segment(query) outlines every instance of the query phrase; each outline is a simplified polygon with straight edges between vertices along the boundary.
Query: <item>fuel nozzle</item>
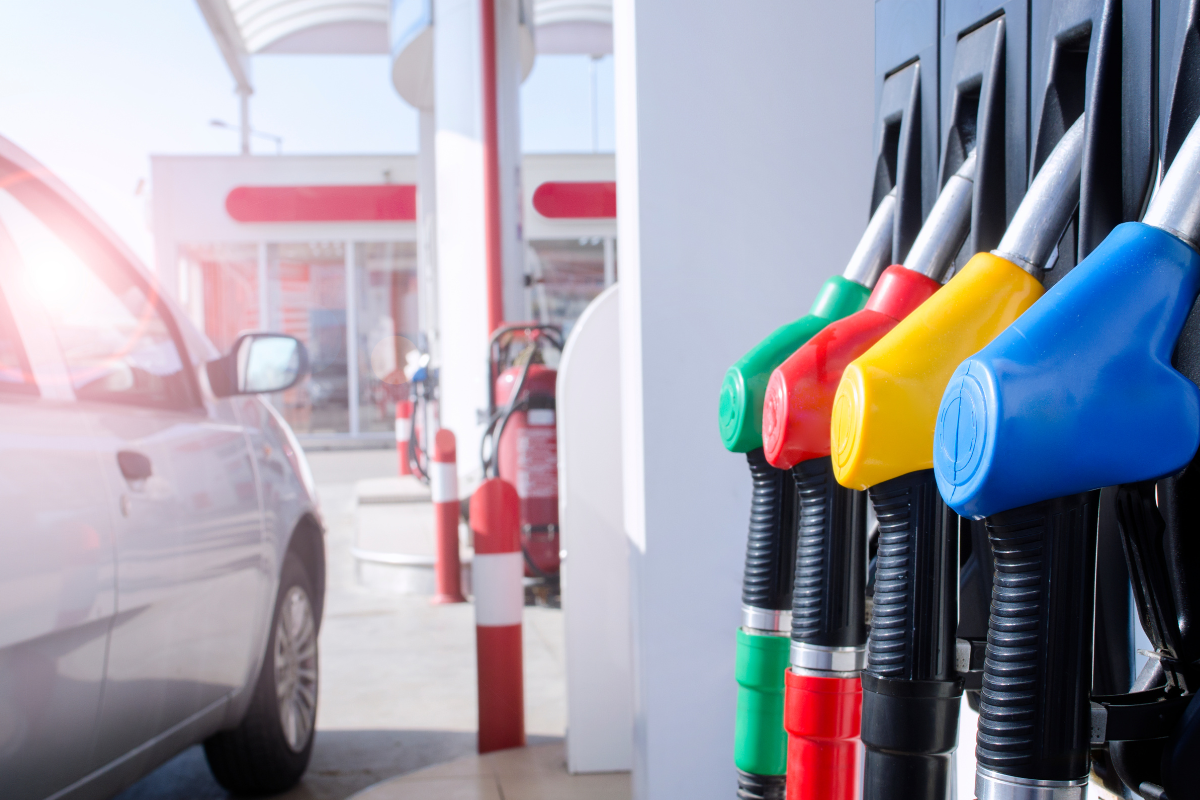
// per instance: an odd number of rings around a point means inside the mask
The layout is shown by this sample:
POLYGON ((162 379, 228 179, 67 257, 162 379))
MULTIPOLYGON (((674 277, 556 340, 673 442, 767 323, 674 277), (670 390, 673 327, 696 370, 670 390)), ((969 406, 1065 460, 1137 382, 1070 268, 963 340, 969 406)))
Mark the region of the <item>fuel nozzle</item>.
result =
POLYGON ((1041 273, 1078 204, 1085 122, 1081 116, 1062 137, 1035 178, 995 253, 976 253, 946 286, 845 369, 837 388, 830 425, 830 443, 836 479, 845 486, 861 489, 934 466, 930 443, 943 390, 957 366, 999 334, 1042 295, 1041 273))
MULTIPOLYGON (((865 653, 866 498, 864 493, 845 489, 834 480, 828 455, 828 421, 831 396, 842 367, 938 289, 969 228, 976 158, 972 153, 946 184, 903 264, 881 269, 886 262, 871 258, 871 277, 879 277, 865 310, 831 323, 801 347, 771 377, 764 408, 765 449, 775 466, 790 467, 798 501, 794 510, 798 529, 791 622, 791 644, 786 675, 784 724, 788 732, 788 797, 854 798, 859 784, 860 739, 858 722, 861 699, 860 673, 865 653), (813 421, 819 428, 814 449, 787 452, 781 459, 777 433, 813 421), (803 402, 794 406, 788 401, 789 394, 803 402), (772 421, 782 417, 786 423, 772 427, 772 421)), ((844 276, 860 274, 862 260, 856 252, 844 276)))
POLYGON ((978 734, 976 792, 979 797, 1013 796, 1034 784, 1052 796, 1083 797, 1089 778, 1089 737, 1099 487, 1136 483, 1177 472, 1192 460, 1200 441, 1200 389, 1172 366, 1172 354, 1200 286, 1200 126, 1190 131, 1142 221, 1119 224, 1088 256, 993 341, 956 368, 941 398, 933 444, 934 471, 941 494, 960 515, 984 518, 996 561, 978 734))
POLYGON ((896 199, 894 190, 879 203, 842 276, 828 279, 808 316, 776 330, 728 371, 721 393, 720 426, 724 446, 735 452, 745 452, 752 479, 753 489, 742 598, 742 624, 737 633, 736 666, 738 693, 734 754, 740 795, 751 797, 781 797, 786 780, 787 741, 783 717, 784 671, 788 663, 790 614, 796 546, 796 482, 791 471, 776 469, 766 462, 760 446, 762 398, 769 374, 786 357, 827 324, 861 308, 884 267, 890 262, 896 199))
POLYGON ((749 452, 762 446, 761 432, 763 399, 770 374, 780 363, 829 323, 860 310, 867 301, 871 289, 890 260, 895 216, 896 192, 894 188, 880 201, 842 276, 831 276, 821 288, 807 316, 778 328, 753 348, 726 372, 720 395, 719 422, 723 444, 732 452, 749 452))
POLYGON ((969 232, 976 158, 973 150, 956 172, 947 181, 903 263, 883 270, 864 309, 828 326, 790 356, 772 373, 764 399, 762 437, 767 458, 775 467, 788 468, 809 459, 829 456, 829 422, 834 394, 843 369, 935 293, 969 232))
POLYGON ((991 344, 958 366, 942 397, 933 449, 935 471, 942 494, 961 515, 978 517, 1100 487, 1155 478, 1177 471, 1191 460, 1200 442, 1200 390, 1171 365, 1172 353, 1200 283, 1200 128, 1192 127, 1141 222, 1119 224, 1097 248, 991 344))

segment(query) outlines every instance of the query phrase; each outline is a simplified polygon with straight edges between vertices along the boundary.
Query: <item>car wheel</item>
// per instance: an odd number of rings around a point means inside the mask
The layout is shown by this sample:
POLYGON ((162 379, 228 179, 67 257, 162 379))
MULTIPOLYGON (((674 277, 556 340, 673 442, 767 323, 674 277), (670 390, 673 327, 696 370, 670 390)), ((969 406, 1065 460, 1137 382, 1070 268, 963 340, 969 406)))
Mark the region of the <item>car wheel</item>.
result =
POLYGON ((284 563, 267 650, 248 712, 238 728, 216 734, 204 742, 205 754, 213 775, 222 786, 235 795, 257 796, 281 793, 293 787, 305 773, 312 751, 318 688, 317 629, 313 606, 312 582, 300 559, 289 553, 284 563))

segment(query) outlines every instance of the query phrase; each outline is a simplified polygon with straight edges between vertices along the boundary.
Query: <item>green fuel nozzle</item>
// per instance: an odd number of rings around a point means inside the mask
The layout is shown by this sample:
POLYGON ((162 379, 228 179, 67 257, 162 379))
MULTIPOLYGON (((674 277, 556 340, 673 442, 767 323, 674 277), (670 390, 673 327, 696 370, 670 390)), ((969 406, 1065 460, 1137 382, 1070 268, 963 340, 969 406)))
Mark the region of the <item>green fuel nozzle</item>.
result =
POLYGON ((863 308, 877 279, 890 262, 896 200, 894 188, 878 205, 843 274, 826 279, 808 314, 803 318, 779 327, 748 352, 726 372, 720 395, 719 423, 722 442, 729 451, 745 453, 762 447, 762 408, 767 385, 771 374, 783 361, 828 324, 863 308))

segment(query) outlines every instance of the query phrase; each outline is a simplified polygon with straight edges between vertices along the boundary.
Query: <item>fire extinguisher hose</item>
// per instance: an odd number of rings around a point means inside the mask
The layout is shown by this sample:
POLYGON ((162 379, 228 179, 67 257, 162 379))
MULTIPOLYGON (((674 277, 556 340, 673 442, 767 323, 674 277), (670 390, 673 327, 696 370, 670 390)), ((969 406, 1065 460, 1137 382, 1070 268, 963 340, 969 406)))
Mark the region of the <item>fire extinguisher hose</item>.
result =
POLYGON ((499 477, 499 443, 504 430, 511 415, 516 409, 533 360, 531 352, 510 392, 509 401, 504 408, 494 412, 481 438, 480 453, 484 477, 499 477))

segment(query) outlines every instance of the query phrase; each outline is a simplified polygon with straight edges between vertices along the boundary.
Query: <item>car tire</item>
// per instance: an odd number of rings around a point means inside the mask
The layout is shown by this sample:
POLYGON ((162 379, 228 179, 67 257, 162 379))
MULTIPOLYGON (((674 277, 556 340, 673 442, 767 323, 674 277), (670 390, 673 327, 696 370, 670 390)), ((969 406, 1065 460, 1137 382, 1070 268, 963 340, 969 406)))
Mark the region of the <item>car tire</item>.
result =
POLYGON ((313 745, 318 682, 316 617, 314 611, 313 582, 299 557, 290 552, 285 558, 266 651, 250 705, 245 717, 237 728, 215 734, 204 742, 206 759, 215 778, 225 789, 237 796, 261 796, 281 793, 295 786, 307 769, 313 745))

